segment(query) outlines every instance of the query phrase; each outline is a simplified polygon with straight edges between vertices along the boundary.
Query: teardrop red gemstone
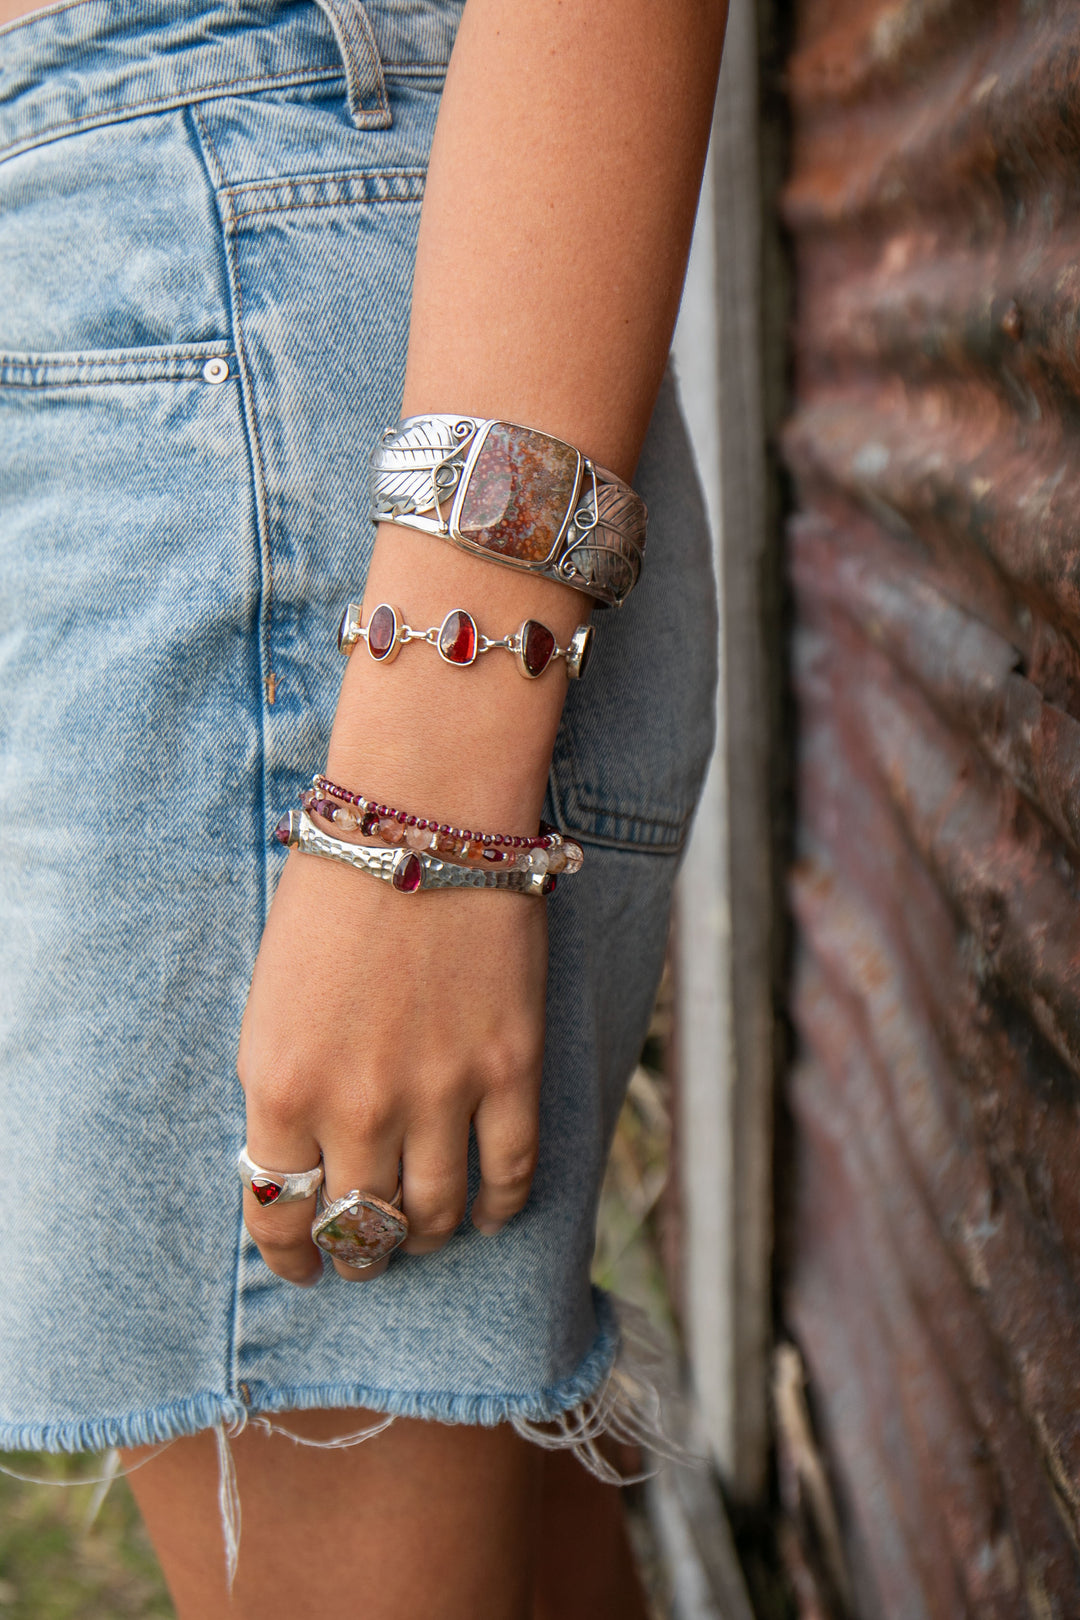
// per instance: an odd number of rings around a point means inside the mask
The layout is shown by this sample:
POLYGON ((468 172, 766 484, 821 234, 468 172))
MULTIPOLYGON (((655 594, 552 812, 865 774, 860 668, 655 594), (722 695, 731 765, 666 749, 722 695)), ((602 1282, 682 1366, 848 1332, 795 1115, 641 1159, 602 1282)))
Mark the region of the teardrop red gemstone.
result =
POLYGON ((378 660, 385 659, 394 646, 397 631, 396 616, 392 607, 386 604, 379 604, 373 612, 368 627, 368 650, 372 657, 378 660))
POLYGON ((438 650, 446 661, 459 665, 470 665, 475 658, 477 647, 477 627, 472 617, 466 610, 455 610, 447 614, 440 629, 438 641, 438 650))
POLYGON ((277 1200, 282 1191, 282 1186, 269 1180, 253 1179, 251 1185, 253 1193, 260 1205, 265 1206, 270 1204, 277 1200))
POLYGON ((536 677, 543 673, 550 661, 556 646, 555 636, 545 625, 530 619, 523 625, 521 634, 522 660, 530 676, 536 677))
POLYGON ((422 868, 420 860, 415 853, 410 852, 405 859, 398 864, 394 871, 392 881, 394 887, 401 892, 410 893, 417 891, 421 887, 422 877, 422 868))

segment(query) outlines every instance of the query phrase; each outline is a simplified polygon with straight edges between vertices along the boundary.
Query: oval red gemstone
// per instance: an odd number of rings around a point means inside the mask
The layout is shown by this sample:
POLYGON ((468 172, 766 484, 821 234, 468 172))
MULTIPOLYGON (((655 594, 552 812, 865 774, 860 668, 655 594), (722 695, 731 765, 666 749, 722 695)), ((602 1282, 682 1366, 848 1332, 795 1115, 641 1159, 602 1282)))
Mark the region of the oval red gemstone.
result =
POLYGON ((397 633, 397 622, 394 610, 387 604, 380 604, 375 608, 369 621, 367 642, 369 653, 377 660, 386 658, 395 644, 397 633))
POLYGON ((380 818, 376 811, 368 811, 364 816, 361 822, 360 827, 361 833, 365 836, 370 837, 376 835, 378 831, 380 818))
POLYGON ((417 891, 421 887, 422 877, 422 865, 416 854, 410 852, 395 868, 392 880, 393 886, 401 892, 410 893, 417 891))
POLYGON ((253 1179, 251 1185, 252 1191, 260 1205, 265 1206, 275 1202, 280 1195, 282 1190, 281 1185, 272 1181, 260 1179, 253 1179))
POLYGON ((458 665, 467 665, 472 663, 476 655, 477 645, 477 628, 471 615, 466 610, 454 610, 445 617, 439 632, 438 649, 445 661, 458 665))
POLYGON ((521 635, 521 659, 530 677, 536 677, 543 673, 551 660, 556 644, 554 635, 545 625, 530 619, 523 625, 521 635))

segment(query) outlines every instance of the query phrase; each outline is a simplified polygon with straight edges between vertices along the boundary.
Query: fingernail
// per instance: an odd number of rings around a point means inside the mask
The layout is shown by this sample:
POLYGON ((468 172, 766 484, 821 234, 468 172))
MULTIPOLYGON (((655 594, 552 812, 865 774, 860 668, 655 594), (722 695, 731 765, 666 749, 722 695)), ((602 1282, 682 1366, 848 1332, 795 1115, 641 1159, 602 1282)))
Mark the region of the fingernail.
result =
POLYGON ((487 1220, 475 1220, 474 1224, 479 1232, 486 1237, 495 1237, 503 1228, 506 1222, 498 1222, 487 1220))

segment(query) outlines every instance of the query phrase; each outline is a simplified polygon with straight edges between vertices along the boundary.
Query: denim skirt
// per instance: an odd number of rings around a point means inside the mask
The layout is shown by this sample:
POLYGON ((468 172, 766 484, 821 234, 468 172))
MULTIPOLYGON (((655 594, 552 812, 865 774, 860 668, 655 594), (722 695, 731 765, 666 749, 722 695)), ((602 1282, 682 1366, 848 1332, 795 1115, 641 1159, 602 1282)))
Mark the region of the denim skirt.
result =
POLYGON ((598 1189, 623 1092, 641 1046, 662 962, 673 878, 713 736, 715 601, 701 501, 671 381, 665 381, 636 480, 652 514, 642 583, 621 611, 600 612, 589 676, 571 688, 553 762, 547 816, 586 845, 585 869, 549 899, 551 965, 539 1167, 527 1208, 492 1241, 463 1226, 438 1254, 396 1257, 378 1280, 349 1286, 330 1268, 311 1291, 273 1277, 244 1231, 235 1159, 246 1130, 234 1054, 252 966, 283 855, 267 833, 324 756, 341 674, 333 630, 344 603, 362 590, 373 532, 367 515, 365 457, 400 405, 415 244, 429 148, 460 8, 458 0, 146 0, 66 0, 0 30, 0 1447, 75 1450, 141 1444, 295 1408, 360 1406, 450 1422, 544 1424, 583 1410, 609 1389, 619 1343, 614 1309, 589 1283, 598 1189))

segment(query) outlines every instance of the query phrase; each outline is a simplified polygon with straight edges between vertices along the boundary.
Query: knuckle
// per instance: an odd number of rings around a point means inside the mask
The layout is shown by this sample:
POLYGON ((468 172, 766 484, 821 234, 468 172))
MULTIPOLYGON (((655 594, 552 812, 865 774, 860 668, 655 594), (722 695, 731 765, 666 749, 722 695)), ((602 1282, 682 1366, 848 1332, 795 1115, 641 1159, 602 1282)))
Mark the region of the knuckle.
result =
POLYGON ((539 1054, 535 1043, 528 1037, 516 1038, 504 1037, 501 1041, 494 1043, 486 1054, 485 1068, 490 1090, 501 1093, 519 1091, 523 1078, 531 1077, 539 1064, 539 1054))
POLYGON ((340 1123, 342 1130, 355 1140, 379 1139, 389 1134, 395 1124, 396 1106, 392 1098, 383 1091, 365 1088, 353 1096, 347 1113, 340 1123))
POLYGON ((450 1237, 464 1219, 464 1204, 451 1206, 446 1206, 426 1212, 411 1222, 411 1235, 421 1235, 426 1238, 444 1240, 450 1237))
POLYGON ((530 1183, 535 1172, 538 1153, 538 1135, 532 1127, 514 1137, 502 1142, 491 1156, 489 1164, 483 1167, 483 1180, 488 1186, 497 1190, 513 1191, 530 1183))
POLYGON ((255 1078, 249 1075, 244 1086, 251 1106, 257 1108, 260 1118, 271 1128, 282 1133, 291 1132, 304 1125, 309 1109, 305 1088, 291 1073, 288 1077, 255 1078))

